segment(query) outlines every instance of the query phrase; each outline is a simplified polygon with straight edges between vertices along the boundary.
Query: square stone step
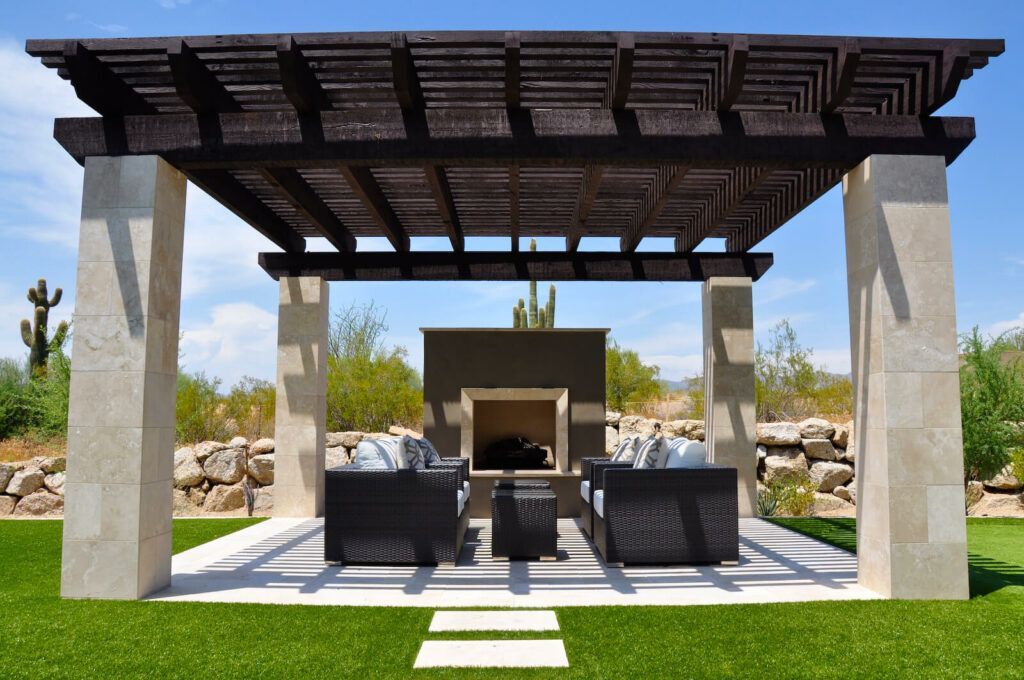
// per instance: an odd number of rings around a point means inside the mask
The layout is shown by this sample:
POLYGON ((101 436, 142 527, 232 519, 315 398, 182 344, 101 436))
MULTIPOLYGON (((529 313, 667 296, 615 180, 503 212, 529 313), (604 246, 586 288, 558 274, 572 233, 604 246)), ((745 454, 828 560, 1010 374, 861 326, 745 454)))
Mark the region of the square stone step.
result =
POLYGON ((521 667, 569 667, 568 660, 562 640, 477 640, 473 641, 424 641, 414 664, 414 668, 469 667, 500 667, 504 668, 521 667))
POLYGON ((555 612, 550 610, 490 610, 486 611, 435 611, 429 630, 431 632, 464 631, 558 631, 559 627, 555 612))

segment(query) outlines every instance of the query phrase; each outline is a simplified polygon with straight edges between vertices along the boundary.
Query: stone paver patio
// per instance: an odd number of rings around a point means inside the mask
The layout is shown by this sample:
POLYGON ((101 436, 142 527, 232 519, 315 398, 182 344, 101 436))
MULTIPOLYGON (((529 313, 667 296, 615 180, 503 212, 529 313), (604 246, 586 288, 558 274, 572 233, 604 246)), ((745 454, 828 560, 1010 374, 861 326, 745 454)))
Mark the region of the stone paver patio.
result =
POLYGON ((740 564, 732 566, 606 567, 573 520, 559 520, 559 560, 551 562, 525 561, 491 562, 489 520, 473 520, 461 558, 455 568, 374 565, 334 567, 323 564, 323 520, 274 518, 174 556, 171 587, 154 594, 151 600, 329 605, 453 607, 542 607, 604 605, 683 605, 869 599, 879 596, 857 584, 856 556, 758 519, 740 519, 740 564))

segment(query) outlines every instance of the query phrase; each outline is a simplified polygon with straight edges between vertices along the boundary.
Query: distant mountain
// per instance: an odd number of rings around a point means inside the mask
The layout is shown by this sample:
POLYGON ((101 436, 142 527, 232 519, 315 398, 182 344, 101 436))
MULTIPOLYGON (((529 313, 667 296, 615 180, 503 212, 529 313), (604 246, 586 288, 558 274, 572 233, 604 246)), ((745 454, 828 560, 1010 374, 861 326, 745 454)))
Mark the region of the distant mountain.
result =
POLYGON ((659 381, 662 385, 667 391, 682 391, 687 389, 687 384, 685 381, 681 381, 663 380, 665 379, 659 381))

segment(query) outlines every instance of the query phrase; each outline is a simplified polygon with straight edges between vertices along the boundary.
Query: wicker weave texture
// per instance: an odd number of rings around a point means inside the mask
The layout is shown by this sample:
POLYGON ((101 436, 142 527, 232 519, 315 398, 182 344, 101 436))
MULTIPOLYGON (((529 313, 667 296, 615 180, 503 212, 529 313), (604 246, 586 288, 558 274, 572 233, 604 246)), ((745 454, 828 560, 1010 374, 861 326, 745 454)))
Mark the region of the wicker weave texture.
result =
POLYGON ((525 487, 517 489, 495 489, 492 493, 492 557, 555 557, 557 552, 557 496, 549 489, 525 487))

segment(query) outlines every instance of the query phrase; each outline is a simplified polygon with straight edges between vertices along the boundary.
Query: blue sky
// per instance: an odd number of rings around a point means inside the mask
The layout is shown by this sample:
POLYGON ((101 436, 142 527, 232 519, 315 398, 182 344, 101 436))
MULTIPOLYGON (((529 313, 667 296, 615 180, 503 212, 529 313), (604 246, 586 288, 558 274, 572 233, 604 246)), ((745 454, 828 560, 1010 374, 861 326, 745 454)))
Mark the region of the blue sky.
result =
MULTIPOLYGON (((1024 108, 1020 82, 1024 59, 1016 49, 1024 35, 1024 5, 1017 2, 717 2, 468 2, 273 2, 258 0, 107 0, 103 2, 3 2, 0 12, 0 356, 25 356, 17 325, 32 312, 23 292, 40 276, 65 289, 65 300, 52 314, 58 320, 72 315, 82 169, 51 139, 52 117, 93 113, 74 98, 72 87, 23 53, 25 38, 101 37, 264 32, 447 29, 587 29, 1006 38, 1008 52, 963 84, 956 100, 939 113, 976 116, 978 138, 949 170, 958 315, 962 332, 976 325, 991 333, 1024 323, 1024 219, 1020 214, 1022 138, 1018 112, 1024 108)), ((194 187, 189 187, 181 340, 186 368, 222 377, 228 386, 244 374, 273 377, 277 286, 256 266, 256 252, 274 247, 194 187)), ((804 344, 814 348, 817 361, 838 372, 850 370, 841 194, 836 188, 756 248, 776 253, 776 265, 755 287, 755 321, 760 339, 779 319, 790 318, 804 344)), ((698 284, 562 284, 558 285, 558 325, 610 327, 615 338, 662 368, 662 376, 674 380, 701 370, 700 289, 698 284)), ((418 329, 424 326, 508 326, 513 302, 526 293, 526 283, 335 284, 331 286, 332 308, 372 301, 387 309, 391 343, 404 345, 418 367, 423 347, 418 329)), ((473 250, 503 246, 480 239, 467 242, 473 250)), ((602 250, 616 244, 584 240, 583 247, 602 250)), ((381 248, 381 243, 361 238, 359 248, 381 248)), ((560 248, 561 242, 541 242, 540 248, 560 248)), ((644 242, 642 249, 665 246, 644 242)))

